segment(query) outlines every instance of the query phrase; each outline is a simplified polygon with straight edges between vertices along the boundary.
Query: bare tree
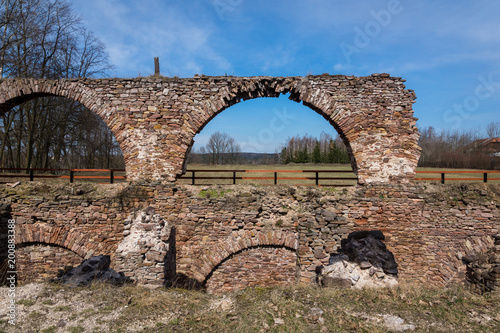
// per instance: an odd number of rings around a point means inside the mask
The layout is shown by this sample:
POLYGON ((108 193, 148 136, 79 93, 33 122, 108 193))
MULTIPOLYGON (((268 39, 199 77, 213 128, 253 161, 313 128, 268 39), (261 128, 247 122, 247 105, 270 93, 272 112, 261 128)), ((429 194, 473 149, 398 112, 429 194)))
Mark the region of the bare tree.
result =
POLYGON ((484 142, 479 133, 481 132, 479 128, 462 131, 455 130, 453 131, 445 131, 437 132, 431 127, 420 129, 421 135, 418 143, 422 149, 419 166, 426 167, 461 168, 486 169, 490 169, 495 167, 495 157, 488 154, 488 152, 481 148, 481 143, 484 142))
MULTIPOLYGON (((66 0, 2 0, 0 10, 1 45, 0 54, 0 68, 2 76, 15 78, 20 77, 47 78, 52 79, 90 77, 104 74, 111 69, 105 47, 93 34, 82 26, 80 17, 73 12, 66 0)), ((123 167, 123 160, 116 165, 114 155, 121 155, 118 145, 112 133, 97 116, 77 102, 62 98, 45 97, 35 99, 17 106, 10 111, 0 116, 0 162, 3 166, 20 167, 101 167, 123 167)))
POLYGON ((211 135, 207 144, 205 148, 207 154, 211 155, 211 164, 223 164, 228 163, 232 164, 237 163, 241 149, 239 144, 235 142, 234 138, 230 137, 227 133, 222 133, 218 131, 211 135))
POLYGON ((486 127, 486 132, 489 138, 496 138, 500 137, 500 122, 490 122, 486 127))

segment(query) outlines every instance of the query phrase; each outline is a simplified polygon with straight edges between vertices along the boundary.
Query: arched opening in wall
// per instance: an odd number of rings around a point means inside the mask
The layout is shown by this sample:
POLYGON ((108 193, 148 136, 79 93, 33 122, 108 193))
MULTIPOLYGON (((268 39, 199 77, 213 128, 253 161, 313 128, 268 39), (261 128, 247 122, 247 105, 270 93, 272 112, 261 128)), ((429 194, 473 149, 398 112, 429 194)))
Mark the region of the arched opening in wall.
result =
MULTIPOLYGON (((125 167, 123 155, 115 136, 101 118, 82 104, 72 99, 64 97, 38 94, 40 96, 30 95, 21 97, 10 103, 6 103, 9 107, 3 106, 0 118, 0 168, 17 169, 36 169, 35 174, 39 176, 58 175, 64 174, 68 176, 66 171, 54 171, 58 169, 116 169, 121 170, 125 167)), ((99 174, 88 171, 75 174, 74 178, 89 176, 99 176, 99 174)), ((28 174, 29 170, 6 170, 10 173, 17 172, 28 174)), ((114 175, 120 177, 126 173, 122 172, 114 175)), ((107 171, 102 174, 108 176, 107 171)))
POLYGON ((16 269, 18 273, 18 283, 22 284, 34 282, 43 282, 57 277, 58 273, 66 269, 80 265, 84 258, 72 251, 64 247, 54 244, 35 242, 25 243, 16 245, 16 269))
POLYGON ((247 287, 264 286, 271 286, 291 284, 296 281, 298 267, 297 262, 297 256, 295 250, 287 247, 267 245, 246 248, 234 253, 223 260, 216 266, 205 279, 203 284, 208 292, 213 293, 222 293, 240 290, 247 287))
POLYGON ((291 93, 259 98, 248 98, 243 103, 241 99, 227 102, 227 106, 216 112, 206 121, 194 138, 191 149, 187 156, 184 175, 179 178, 179 182, 193 184, 265 184, 343 186, 349 186, 357 184, 356 163, 349 143, 341 129, 325 112, 311 105, 291 101, 291 93))

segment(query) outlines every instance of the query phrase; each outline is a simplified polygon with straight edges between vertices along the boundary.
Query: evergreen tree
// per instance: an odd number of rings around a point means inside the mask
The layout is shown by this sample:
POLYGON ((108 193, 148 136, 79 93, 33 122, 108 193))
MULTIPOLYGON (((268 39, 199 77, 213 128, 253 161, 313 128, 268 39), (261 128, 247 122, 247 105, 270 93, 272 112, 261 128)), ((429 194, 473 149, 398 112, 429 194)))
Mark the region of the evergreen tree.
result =
POLYGON ((320 145, 318 141, 316 141, 316 144, 313 150, 312 155, 312 162, 315 163, 321 163, 321 152, 320 145))

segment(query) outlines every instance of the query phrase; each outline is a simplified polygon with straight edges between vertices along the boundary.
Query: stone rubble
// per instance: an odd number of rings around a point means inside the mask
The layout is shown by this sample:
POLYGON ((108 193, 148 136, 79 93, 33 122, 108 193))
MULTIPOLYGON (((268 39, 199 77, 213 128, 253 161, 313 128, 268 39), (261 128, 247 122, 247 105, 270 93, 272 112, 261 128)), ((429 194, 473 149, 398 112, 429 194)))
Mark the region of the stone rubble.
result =
POLYGON ((124 222, 123 241, 120 242, 116 250, 116 267, 123 270, 129 277, 139 284, 160 285, 164 283, 166 270, 175 270, 175 258, 170 258, 171 243, 172 229, 168 222, 162 218, 160 214, 155 214, 155 209, 151 207, 147 207, 130 215, 124 222))
POLYGON ((466 278, 466 282, 471 288, 480 292, 490 292, 500 290, 500 233, 490 238, 486 238, 484 243, 486 243, 486 250, 481 252, 475 252, 470 242, 467 243, 470 253, 461 259, 467 264, 466 278))
POLYGON ((110 268, 110 256, 106 255, 99 255, 85 260, 78 266, 74 268, 61 271, 57 278, 52 280, 52 282, 74 287, 79 286, 85 286, 97 282, 104 282, 116 285, 122 285, 130 280, 125 276, 123 272, 117 272, 110 268))
POLYGON ((327 287, 348 288, 346 287, 362 288, 367 287, 372 288, 389 287, 393 287, 398 284, 397 275, 397 265, 392 254, 385 246, 382 242, 384 236, 382 232, 378 231, 360 231, 349 234, 347 239, 342 240, 342 246, 338 254, 332 254, 329 260, 329 265, 324 267, 320 266, 317 271, 318 275, 317 280, 320 285, 327 287))

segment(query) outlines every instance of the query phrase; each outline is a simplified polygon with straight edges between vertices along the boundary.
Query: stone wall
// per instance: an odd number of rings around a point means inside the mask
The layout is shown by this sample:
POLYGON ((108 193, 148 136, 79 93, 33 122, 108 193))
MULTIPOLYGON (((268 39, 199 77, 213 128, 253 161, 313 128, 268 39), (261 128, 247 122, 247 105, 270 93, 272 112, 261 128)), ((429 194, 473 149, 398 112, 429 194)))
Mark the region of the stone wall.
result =
POLYGON ((244 100, 262 97, 275 97, 289 93, 292 101, 301 102, 324 117, 335 128, 346 145, 351 157, 351 163, 360 183, 397 182, 412 182, 420 152, 417 142, 419 136, 413 115, 412 105, 416 97, 413 91, 405 89, 404 80, 384 74, 374 74, 367 77, 358 77, 339 75, 329 75, 298 77, 217 77, 197 76, 185 79, 163 78, 52 80, 22 79, 0 81, 0 114, 25 101, 42 96, 62 96, 78 101, 101 117, 114 134, 123 152, 128 179, 135 182, 172 181, 182 174, 187 155, 194 141, 194 137, 211 119, 230 106, 244 100))
MULTIPOLYGON (((117 245, 123 238, 123 223, 129 209, 141 199, 139 195, 135 198, 124 197, 122 191, 122 185, 112 185, 102 188, 103 193, 89 185, 78 184, 70 185, 56 185, 52 186, 39 183, 27 183, 12 190, 9 186, 1 185, 0 190, 0 200, 7 209, 4 213, 0 212, 2 223, 11 218, 16 220, 16 243, 21 245, 19 266, 29 263, 30 249, 39 252, 34 247, 23 248, 22 244, 40 244, 53 246, 54 252, 62 248, 82 258, 86 258, 103 253, 114 256, 117 245)), ((20 272, 19 277, 20 282, 30 281, 33 275, 20 272)), ((43 266, 42 262, 53 259, 42 257, 38 262, 43 266)), ((36 262, 33 267, 37 268, 36 262)))
MULTIPOLYGON (((394 255, 399 266, 399 277, 404 280, 439 285, 463 282, 466 266, 461 260, 463 255, 472 251, 481 252, 487 239, 499 232, 500 187, 492 184, 458 185, 404 185, 366 186, 339 190, 305 187, 271 186, 229 186, 203 187, 160 184, 144 186, 132 185, 66 185, 43 187, 37 183, 21 185, 14 189, 0 186, 0 200, 9 211, 2 219, 12 216, 17 221, 17 244, 42 243, 64 247, 83 258, 99 254, 112 255, 112 263, 141 283, 153 284, 174 282, 180 277, 200 286, 212 277, 218 277, 206 285, 226 286, 234 284, 234 280, 224 280, 225 273, 235 269, 239 255, 255 257, 249 249, 275 263, 289 262, 290 256, 261 252, 268 248, 286 249, 296 255, 297 276, 299 281, 308 282, 314 280, 316 267, 327 264, 331 253, 335 253, 350 232, 360 230, 381 230, 386 237, 385 244, 394 255), (134 246, 127 243, 132 229, 126 227, 140 211, 149 211, 150 220, 140 222, 141 232, 151 233, 150 241, 139 243, 139 252, 132 256, 122 255, 134 246)), ((263 276, 258 263, 248 271, 250 276, 263 276)), ((237 273, 243 280, 244 270, 237 273)), ((270 275, 277 273, 269 270, 270 275)))
POLYGON ((64 270, 67 266, 71 266, 75 267, 81 264, 83 258, 75 253, 63 247, 40 244, 34 244, 26 243, 16 248, 16 269, 18 272, 18 281, 22 283, 29 281, 46 281, 55 278, 60 270, 64 270))
POLYGON ((297 276, 297 255, 294 251, 284 248, 260 247, 258 248, 250 248, 242 251, 229 257, 219 265, 207 279, 205 283, 207 291, 211 293, 223 293, 242 289, 246 287, 261 286, 273 286, 285 284, 293 284, 296 280, 297 276))

